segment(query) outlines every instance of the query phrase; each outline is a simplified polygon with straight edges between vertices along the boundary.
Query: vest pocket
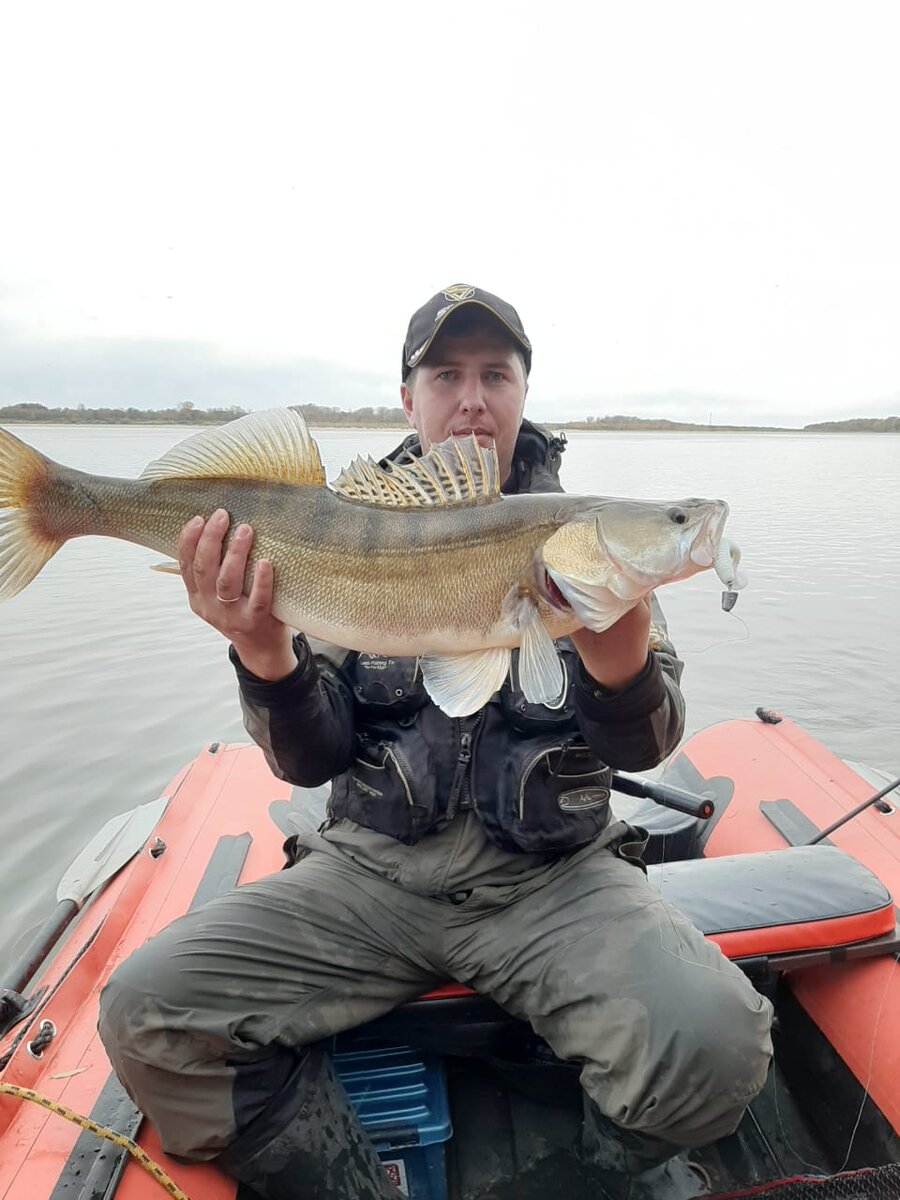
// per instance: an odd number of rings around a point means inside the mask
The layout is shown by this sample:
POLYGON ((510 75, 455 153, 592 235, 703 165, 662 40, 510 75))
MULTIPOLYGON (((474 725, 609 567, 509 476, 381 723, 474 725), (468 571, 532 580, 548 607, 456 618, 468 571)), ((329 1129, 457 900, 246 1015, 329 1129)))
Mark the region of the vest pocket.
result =
POLYGON ((357 733, 355 755, 348 771, 336 780, 332 794, 331 813, 336 818, 346 817, 369 828, 386 833, 408 844, 416 842, 433 824, 437 816, 433 773, 427 744, 419 739, 401 749, 397 743, 387 738, 377 739, 366 733, 357 733), (416 761, 410 761, 410 753, 416 761))
POLYGON ((534 739, 516 744, 498 780, 497 829, 492 831, 495 837, 508 839, 511 848, 529 852, 573 850, 593 839, 608 824, 611 772, 578 736, 562 737, 545 737, 536 747, 534 739))

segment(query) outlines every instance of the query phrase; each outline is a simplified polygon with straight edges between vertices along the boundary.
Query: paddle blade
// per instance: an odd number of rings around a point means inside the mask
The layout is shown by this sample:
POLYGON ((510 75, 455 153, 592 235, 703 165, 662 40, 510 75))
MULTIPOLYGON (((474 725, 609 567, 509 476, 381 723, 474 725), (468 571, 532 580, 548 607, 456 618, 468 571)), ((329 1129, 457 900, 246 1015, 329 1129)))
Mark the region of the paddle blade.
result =
POLYGON ((88 896, 109 879, 141 849, 164 811, 169 797, 163 796, 110 819, 94 836, 69 867, 60 882, 57 892, 57 902, 69 900, 80 906, 88 896))

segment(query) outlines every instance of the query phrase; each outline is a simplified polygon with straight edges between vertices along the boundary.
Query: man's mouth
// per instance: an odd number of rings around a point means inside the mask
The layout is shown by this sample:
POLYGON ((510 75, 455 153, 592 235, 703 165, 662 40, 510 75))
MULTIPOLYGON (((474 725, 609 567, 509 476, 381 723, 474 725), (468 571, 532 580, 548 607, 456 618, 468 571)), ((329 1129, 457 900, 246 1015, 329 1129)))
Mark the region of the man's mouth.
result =
POLYGON ((473 435, 481 442, 492 442, 494 439, 494 434, 482 427, 464 427, 450 431, 453 437, 462 438, 473 435))

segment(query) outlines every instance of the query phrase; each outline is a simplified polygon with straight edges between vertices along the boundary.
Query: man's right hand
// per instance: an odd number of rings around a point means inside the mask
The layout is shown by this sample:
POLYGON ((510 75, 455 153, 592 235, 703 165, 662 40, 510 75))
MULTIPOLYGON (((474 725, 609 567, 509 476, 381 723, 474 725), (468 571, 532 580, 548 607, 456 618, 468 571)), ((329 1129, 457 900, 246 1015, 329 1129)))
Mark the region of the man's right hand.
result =
POLYGON ((244 667, 259 678, 274 681, 289 675, 297 665, 290 628, 272 614, 274 574, 271 562, 262 558, 255 564, 249 596, 242 592, 254 535, 250 525, 238 524, 226 548, 224 541, 229 525, 229 514, 223 509, 218 509, 207 519, 195 517, 183 527, 178 542, 178 560, 192 611, 231 641, 244 667))

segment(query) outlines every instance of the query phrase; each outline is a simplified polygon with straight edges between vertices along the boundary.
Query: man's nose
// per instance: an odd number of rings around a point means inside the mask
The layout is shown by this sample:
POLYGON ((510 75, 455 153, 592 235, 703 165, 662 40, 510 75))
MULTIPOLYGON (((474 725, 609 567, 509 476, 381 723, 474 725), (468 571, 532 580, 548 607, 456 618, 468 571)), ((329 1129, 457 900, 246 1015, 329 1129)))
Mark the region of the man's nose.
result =
POLYGON ((483 383, 479 376, 463 379, 460 396, 460 408, 467 413, 484 411, 486 407, 483 383))

